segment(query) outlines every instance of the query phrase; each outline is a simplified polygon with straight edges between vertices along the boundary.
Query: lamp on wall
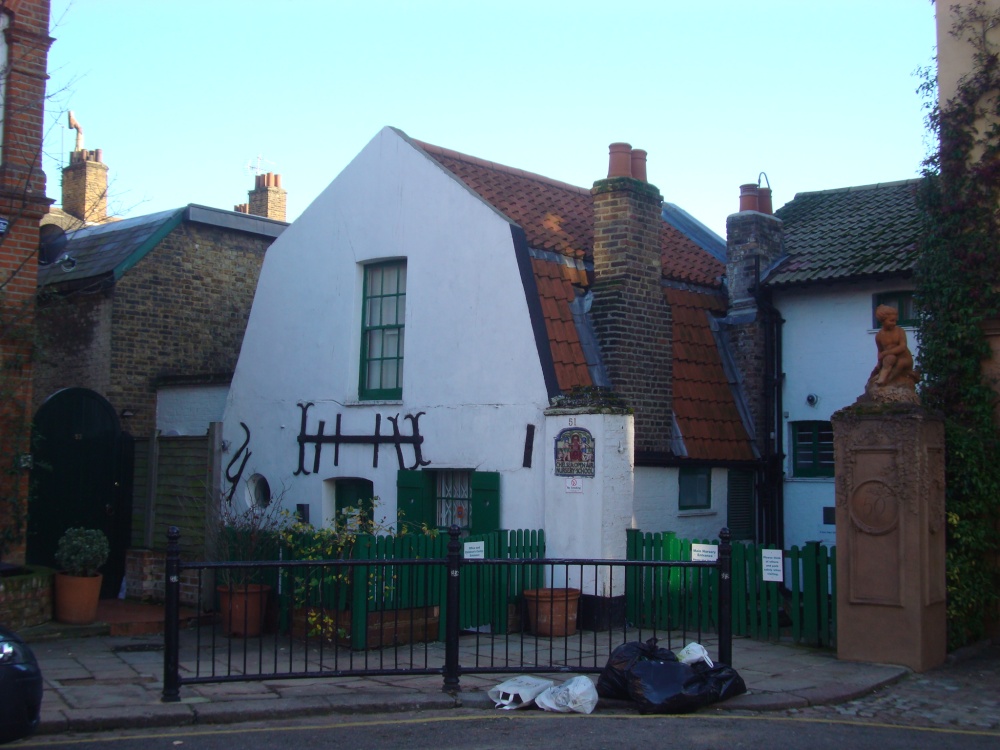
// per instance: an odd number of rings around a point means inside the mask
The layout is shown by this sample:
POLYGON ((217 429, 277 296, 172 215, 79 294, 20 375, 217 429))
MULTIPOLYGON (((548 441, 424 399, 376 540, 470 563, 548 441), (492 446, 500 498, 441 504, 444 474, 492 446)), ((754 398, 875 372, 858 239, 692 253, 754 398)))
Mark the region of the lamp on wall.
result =
POLYGON ((124 419, 128 419, 134 416, 134 411, 126 407, 122 409, 120 413, 120 417, 124 419))

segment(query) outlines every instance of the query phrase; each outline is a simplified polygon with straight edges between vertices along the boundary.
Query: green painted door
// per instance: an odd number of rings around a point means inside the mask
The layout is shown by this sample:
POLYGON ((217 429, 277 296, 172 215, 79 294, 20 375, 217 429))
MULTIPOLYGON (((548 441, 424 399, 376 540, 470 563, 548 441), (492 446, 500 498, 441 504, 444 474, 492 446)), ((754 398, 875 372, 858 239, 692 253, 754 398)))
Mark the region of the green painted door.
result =
POLYGON ((32 471, 33 492, 29 504, 26 557, 28 563, 56 567, 54 556, 59 539, 68 527, 83 527, 103 530, 111 548, 109 559, 103 569, 102 598, 117 597, 125 571, 125 551, 130 545, 132 473, 132 437, 121 431, 116 413, 110 403, 97 393, 84 388, 69 388, 57 392, 42 405, 35 417, 33 437, 34 467, 32 471))
POLYGON ((347 478, 335 480, 335 510, 338 522, 344 521, 351 528, 371 528, 374 516, 373 500, 374 496, 373 482, 365 479, 347 478))

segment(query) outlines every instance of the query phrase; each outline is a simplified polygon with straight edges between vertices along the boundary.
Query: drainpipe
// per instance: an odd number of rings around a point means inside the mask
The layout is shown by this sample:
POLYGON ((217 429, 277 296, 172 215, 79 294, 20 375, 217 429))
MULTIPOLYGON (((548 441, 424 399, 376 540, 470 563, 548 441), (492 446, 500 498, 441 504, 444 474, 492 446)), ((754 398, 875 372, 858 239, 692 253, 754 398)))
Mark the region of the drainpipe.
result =
POLYGON ((765 415, 764 468, 763 486, 770 489, 773 494, 772 513, 766 514, 759 507, 759 522, 763 529, 764 542, 784 549, 783 485, 784 475, 782 467, 784 456, 783 440, 782 391, 783 380, 781 327, 784 321, 779 311, 772 304, 761 288, 760 279, 760 259, 758 255, 755 259, 755 282, 753 293, 757 308, 763 313, 765 360, 764 411, 765 415), (763 522, 767 515, 773 520, 766 527, 763 522))

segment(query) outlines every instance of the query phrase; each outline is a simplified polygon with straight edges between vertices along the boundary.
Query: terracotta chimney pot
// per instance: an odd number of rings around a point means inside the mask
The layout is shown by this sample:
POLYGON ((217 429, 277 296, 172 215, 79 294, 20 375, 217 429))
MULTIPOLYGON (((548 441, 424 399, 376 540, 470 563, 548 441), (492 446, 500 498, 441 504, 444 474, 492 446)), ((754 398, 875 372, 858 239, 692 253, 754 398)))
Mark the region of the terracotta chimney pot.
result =
POLYGON ((632 149, 630 143, 611 143, 609 147, 610 155, 608 178, 623 177, 628 177, 632 176, 632 149))
POLYGON ((758 187, 758 210, 762 213, 770 215, 773 213, 771 193, 771 189, 768 187, 758 187))
POLYGON ((643 182, 647 181, 646 165, 647 159, 647 151, 640 149, 633 149, 631 153, 631 174, 633 178, 643 182))
POLYGON ((758 186, 755 184, 745 184, 740 186, 740 196, 739 211, 759 211, 758 186))

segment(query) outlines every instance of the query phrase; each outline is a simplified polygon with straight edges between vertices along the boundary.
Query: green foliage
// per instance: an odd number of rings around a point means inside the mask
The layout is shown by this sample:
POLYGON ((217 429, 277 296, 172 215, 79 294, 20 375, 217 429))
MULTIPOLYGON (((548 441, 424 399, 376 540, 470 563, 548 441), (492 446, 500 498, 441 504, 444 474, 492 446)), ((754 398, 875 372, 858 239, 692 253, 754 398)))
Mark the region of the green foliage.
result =
MULTIPOLYGON (((944 414, 946 439, 947 566, 949 646, 954 648, 981 638, 998 605, 997 555, 1000 550, 1000 440, 994 420, 996 393, 983 376, 982 365, 991 355, 983 323, 1000 316, 1000 140, 1000 66, 997 51, 986 39, 986 31, 1000 22, 1000 16, 979 3, 959 9, 952 35, 973 45, 973 70, 961 80, 956 96, 942 108, 929 105, 928 124, 939 140, 939 150, 927 159, 919 199, 924 221, 924 241, 918 263, 916 299, 920 316, 920 362, 925 381, 921 393, 925 405, 944 414)), ((934 78, 928 73, 921 88, 928 97, 936 94, 934 78)))
MULTIPOLYGON (((353 586, 364 585, 366 599, 371 600, 377 596, 382 601, 398 584, 399 569, 391 566, 374 566, 363 570, 346 568, 307 569, 294 575, 290 585, 293 607, 305 610, 309 636, 320 636, 329 640, 345 640, 346 632, 339 624, 337 611, 346 611, 352 601, 353 586)), ((280 533, 286 560, 344 560, 354 558, 357 547, 380 536, 405 536, 413 531, 403 520, 400 513, 398 528, 395 532, 388 517, 380 513, 380 497, 360 502, 359 507, 347 507, 338 512, 328 525, 319 528, 295 519, 286 510, 286 516, 291 521, 280 533)), ((422 525, 421 532, 435 537, 438 531, 422 525)))
POLYGON ((76 527, 68 529, 60 539, 55 554, 55 560, 63 571, 74 576, 98 576, 98 569, 106 563, 109 553, 109 544, 105 535, 101 530, 76 527))

